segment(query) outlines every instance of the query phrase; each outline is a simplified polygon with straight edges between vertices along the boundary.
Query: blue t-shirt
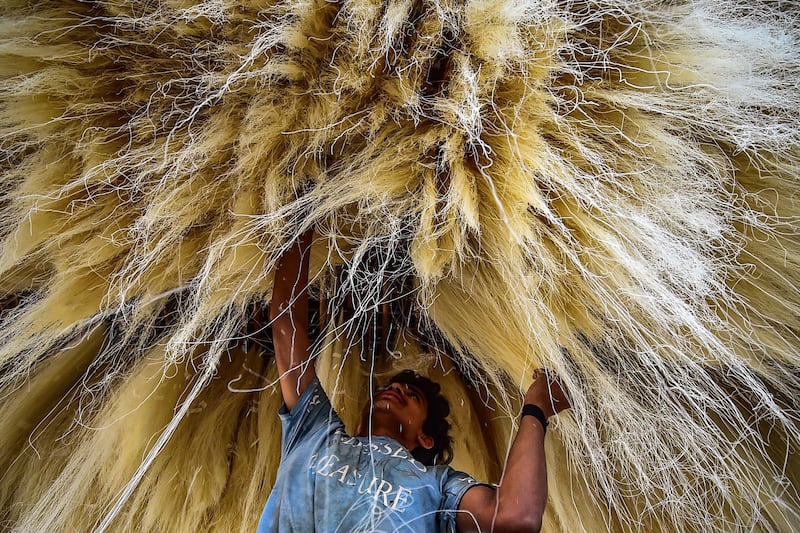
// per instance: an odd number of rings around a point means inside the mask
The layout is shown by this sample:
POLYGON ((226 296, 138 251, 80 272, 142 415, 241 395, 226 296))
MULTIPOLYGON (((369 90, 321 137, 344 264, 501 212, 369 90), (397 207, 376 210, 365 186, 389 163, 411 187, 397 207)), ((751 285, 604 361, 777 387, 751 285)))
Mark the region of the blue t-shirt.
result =
POLYGON ((331 406, 328 398, 316 378, 304 392, 290 413, 283 406, 279 414, 283 424, 281 465, 258 527, 258 533, 287 532, 307 533, 312 531, 349 533, 368 532, 456 532, 455 512, 464 493, 478 482, 466 474, 445 466, 426 467, 414 459, 406 448, 390 437, 353 437, 346 434, 343 424, 331 406))

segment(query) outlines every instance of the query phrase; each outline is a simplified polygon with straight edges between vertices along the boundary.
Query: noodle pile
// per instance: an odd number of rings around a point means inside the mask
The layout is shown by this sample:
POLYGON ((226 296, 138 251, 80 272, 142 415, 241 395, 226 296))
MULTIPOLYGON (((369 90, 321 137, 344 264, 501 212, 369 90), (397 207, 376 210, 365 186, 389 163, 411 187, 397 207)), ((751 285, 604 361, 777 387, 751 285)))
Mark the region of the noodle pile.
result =
POLYGON ((315 228, 310 291, 316 303, 318 373, 351 432, 372 382, 399 368, 413 367, 441 381, 453 407, 457 467, 496 483, 513 433, 520 396, 538 365, 558 374, 570 391, 575 408, 559 416, 547 441, 550 492, 545 531, 790 531, 800 526, 800 464, 794 451, 800 442, 800 198, 796 192, 800 152, 800 11, 794 2, 681 1, 437 0, 140 1, 8 0, 0 8, 0 447, 0 525, 14 531, 252 531, 265 502, 280 458, 279 394, 265 313, 278 257, 302 231, 315 228))

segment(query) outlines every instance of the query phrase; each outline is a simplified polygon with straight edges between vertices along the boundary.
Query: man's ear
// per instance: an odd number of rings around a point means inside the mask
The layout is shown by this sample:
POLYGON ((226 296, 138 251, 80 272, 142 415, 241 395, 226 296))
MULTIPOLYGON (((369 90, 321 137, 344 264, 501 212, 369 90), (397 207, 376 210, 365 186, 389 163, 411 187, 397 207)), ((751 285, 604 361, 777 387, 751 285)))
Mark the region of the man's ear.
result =
POLYGON ((434 445, 434 439, 430 436, 422 432, 421 431, 417 438, 418 444, 425 449, 432 449, 434 445))

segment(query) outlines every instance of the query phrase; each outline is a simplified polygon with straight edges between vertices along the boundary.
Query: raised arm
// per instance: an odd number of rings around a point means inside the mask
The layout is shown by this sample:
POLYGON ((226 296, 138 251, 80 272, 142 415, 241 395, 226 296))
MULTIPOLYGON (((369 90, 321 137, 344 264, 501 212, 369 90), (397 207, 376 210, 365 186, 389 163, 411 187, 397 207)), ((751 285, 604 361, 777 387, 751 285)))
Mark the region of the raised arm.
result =
POLYGON ((270 319, 272 327, 276 362, 280 378, 280 385, 284 402, 289 411, 295 406, 300 396, 312 381, 315 375, 314 363, 310 359, 310 342, 308 332, 308 297, 307 290, 310 250, 314 231, 310 229, 301 235, 284 254, 277 264, 270 308, 270 319))
MULTIPOLYGON (((547 481, 544 445, 544 428, 538 419, 532 416, 525 416, 521 419, 519 430, 512 444, 499 486, 495 489, 485 486, 475 486, 466 492, 460 503, 457 516, 457 525, 459 533, 482 532, 538 532, 541 526, 547 498, 547 481)), ((549 383, 542 369, 534 371, 534 381, 526 393, 524 403, 538 406, 548 418, 570 406, 565 395, 558 383, 549 383)))

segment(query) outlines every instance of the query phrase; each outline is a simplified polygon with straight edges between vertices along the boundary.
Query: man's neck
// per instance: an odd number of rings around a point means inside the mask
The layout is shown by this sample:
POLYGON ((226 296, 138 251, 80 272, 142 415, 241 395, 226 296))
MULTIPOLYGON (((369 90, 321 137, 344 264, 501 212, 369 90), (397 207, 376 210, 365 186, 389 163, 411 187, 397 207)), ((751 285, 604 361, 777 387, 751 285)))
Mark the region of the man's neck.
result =
POLYGON ((407 438, 395 428, 390 428, 382 427, 379 425, 372 425, 372 427, 367 429, 360 428, 360 430, 357 436, 362 437, 369 437, 370 435, 373 437, 389 437, 396 441, 409 451, 413 450, 417 446, 413 439, 407 438))

